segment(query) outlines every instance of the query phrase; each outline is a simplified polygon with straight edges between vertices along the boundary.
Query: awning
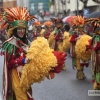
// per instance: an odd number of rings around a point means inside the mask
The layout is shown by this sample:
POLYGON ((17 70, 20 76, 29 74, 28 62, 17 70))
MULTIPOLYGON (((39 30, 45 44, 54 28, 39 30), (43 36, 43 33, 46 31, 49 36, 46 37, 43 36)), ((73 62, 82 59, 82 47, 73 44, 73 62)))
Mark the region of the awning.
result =
POLYGON ((91 0, 88 0, 87 7, 100 5, 100 4, 95 2, 91 0))

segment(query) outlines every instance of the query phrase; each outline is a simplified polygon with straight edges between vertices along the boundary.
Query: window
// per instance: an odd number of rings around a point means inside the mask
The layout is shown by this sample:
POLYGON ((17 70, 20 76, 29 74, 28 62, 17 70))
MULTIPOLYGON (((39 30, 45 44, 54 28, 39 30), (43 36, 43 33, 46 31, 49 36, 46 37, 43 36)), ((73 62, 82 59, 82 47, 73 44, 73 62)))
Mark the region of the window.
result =
POLYGON ((40 2, 38 4, 38 9, 43 9, 43 4, 44 3, 40 2))

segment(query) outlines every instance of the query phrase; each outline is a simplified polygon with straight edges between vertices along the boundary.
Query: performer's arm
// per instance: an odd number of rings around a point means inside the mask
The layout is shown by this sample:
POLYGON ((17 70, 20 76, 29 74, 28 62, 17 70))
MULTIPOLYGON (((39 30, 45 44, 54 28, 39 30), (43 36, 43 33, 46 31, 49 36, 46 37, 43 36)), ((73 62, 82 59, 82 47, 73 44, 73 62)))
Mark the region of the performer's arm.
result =
POLYGON ((10 68, 17 67, 17 66, 25 64, 25 53, 22 51, 24 50, 16 49, 16 53, 15 54, 11 53, 13 54, 8 54, 10 53, 6 52, 6 57, 7 59, 6 58, 7 63, 7 67, 10 68), (23 55, 22 56, 22 54, 23 54, 23 55))
POLYGON ((70 41, 72 43, 76 42, 78 35, 75 33, 74 33, 71 38, 70 41))
MULTIPOLYGON (((10 59, 9 60, 8 62, 7 60, 7 67, 10 68, 16 67, 20 65, 21 65, 25 64, 23 62, 24 57, 20 56, 21 57, 15 57, 15 55, 11 55, 10 59)), ((8 56, 9 54, 6 55, 8 56)), ((7 57, 7 58, 8 58, 8 57, 7 57)))

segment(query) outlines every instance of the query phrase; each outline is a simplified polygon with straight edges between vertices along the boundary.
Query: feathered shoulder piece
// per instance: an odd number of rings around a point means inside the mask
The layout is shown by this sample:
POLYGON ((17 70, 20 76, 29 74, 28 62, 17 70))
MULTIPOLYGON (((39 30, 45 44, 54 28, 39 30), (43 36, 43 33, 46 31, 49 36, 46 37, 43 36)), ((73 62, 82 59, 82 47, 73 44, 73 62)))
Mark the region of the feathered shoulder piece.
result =
POLYGON ((19 41, 17 38, 13 37, 10 38, 4 42, 2 46, 1 45, 2 50, 0 51, 6 51, 6 49, 8 53, 12 53, 13 50, 17 47, 18 47, 18 40, 19 42, 20 44, 20 38, 19 41))

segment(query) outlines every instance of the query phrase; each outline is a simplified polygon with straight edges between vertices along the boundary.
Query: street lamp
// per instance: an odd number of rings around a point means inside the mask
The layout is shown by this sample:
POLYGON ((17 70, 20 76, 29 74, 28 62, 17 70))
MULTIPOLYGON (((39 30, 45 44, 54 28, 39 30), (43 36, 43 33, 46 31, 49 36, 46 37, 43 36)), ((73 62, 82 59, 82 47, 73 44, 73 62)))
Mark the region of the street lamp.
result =
POLYGON ((79 13, 78 5, 79 6, 78 0, 77 1, 77 16, 79 13))
POLYGON ((64 10, 64 8, 66 4, 66 0, 61 0, 61 2, 63 6, 63 15, 66 16, 66 9, 65 11, 66 7, 64 10))

